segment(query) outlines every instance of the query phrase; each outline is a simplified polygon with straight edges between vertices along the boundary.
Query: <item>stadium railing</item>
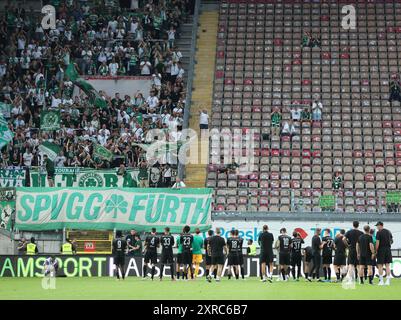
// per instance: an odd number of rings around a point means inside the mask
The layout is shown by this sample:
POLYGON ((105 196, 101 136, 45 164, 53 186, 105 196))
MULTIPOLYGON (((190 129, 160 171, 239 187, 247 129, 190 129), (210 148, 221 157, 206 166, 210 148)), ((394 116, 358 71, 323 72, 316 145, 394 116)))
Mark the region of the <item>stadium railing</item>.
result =
MULTIPOLYGON (((190 54, 190 62, 188 72, 188 77, 186 91, 186 106, 184 112, 184 118, 183 129, 187 129, 189 126, 189 120, 191 108, 192 92, 192 88, 194 75, 195 55, 196 51, 197 31, 198 27, 199 15, 201 0, 195 0, 194 13, 193 19, 192 34, 190 54)), ((181 162, 178 167, 178 175, 180 179, 184 179, 185 167, 181 162)))

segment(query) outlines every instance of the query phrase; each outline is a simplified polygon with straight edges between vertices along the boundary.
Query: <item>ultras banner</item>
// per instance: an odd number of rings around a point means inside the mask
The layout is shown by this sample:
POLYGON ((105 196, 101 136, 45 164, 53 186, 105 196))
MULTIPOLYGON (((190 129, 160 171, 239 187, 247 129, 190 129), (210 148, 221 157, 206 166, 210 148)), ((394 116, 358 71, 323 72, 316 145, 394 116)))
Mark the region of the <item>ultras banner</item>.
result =
MULTIPOLYGON (((57 256, 59 268, 57 272, 57 276, 76 277, 112 277, 115 273, 115 267, 113 257, 104 255, 90 255, 85 256, 57 256)), ((46 256, 0 256, 0 277, 43 277, 43 266, 46 256)), ((125 262, 126 276, 142 277, 142 273, 143 257, 126 256, 125 262)), ((258 257, 244 256, 244 273, 245 277, 254 276, 260 277, 260 262, 258 257)), ((401 278, 401 258, 395 256, 391 265, 391 273, 393 278, 401 278)), ((204 276, 205 266, 203 261, 200 268, 199 273, 200 277, 204 276)), ((155 275, 157 278, 160 274, 160 263, 155 266, 155 275)), ((170 275, 170 269, 166 266, 164 273, 165 277, 170 275)), ((223 271, 227 276, 228 268, 226 260, 223 271)), ((278 266, 275 263, 273 273, 277 275, 278 266)), ((148 274, 150 277, 150 269, 148 274)))
MULTIPOLYGON (((99 170, 80 168, 69 168, 56 168, 55 171, 54 182, 56 187, 137 187, 139 169, 127 169, 124 175, 118 174, 117 170, 99 170)), ((41 172, 40 170, 30 170, 30 182, 32 187, 48 187, 48 182, 45 171, 41 172)))
POLYGON ((211 211, 212 189, 174 189, 138 188, 133 189, 123 188, 17 188, 16 215, 16 221, 15 228, 22 230, 38 231, 68 228, 74 229, 97 230, 128 230, 134 228, 138 231, 148 231, 153 227, 161 230, 168 225, 173 233, 181 233, 183 226, 188 224, 193 228, 199 227, 203 232, 211 227, 211 211))

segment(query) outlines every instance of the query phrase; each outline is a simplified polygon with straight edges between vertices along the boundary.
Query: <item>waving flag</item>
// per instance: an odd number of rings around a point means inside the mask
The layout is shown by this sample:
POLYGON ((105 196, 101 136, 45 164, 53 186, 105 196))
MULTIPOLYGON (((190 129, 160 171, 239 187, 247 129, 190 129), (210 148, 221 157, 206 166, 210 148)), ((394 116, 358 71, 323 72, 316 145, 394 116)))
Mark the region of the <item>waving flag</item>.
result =
POLYGON ((39 151, 40 151, 47 155, 50 160, 54 161, 61 149, 57 144, 52 143, 45 141, 46 142, 42 142, 42 144, 38 146, 39 151))
POLYGON ((14 136, 13 132, 9 129, 7 121, 4 119, 2 115, 0 115, 0 149, 1 149, 8 144, 12 140, 14 136))
POLYGON ((79 75, 76 70, 73 64, 71 62, 68 67, 66 69, 65 75, 77 86, 89 97, 89 100, 92 105, 98 108, 103 108, 107 107, 107 102, 101 97, 99 93, 90 83, 79 77, 79 75))

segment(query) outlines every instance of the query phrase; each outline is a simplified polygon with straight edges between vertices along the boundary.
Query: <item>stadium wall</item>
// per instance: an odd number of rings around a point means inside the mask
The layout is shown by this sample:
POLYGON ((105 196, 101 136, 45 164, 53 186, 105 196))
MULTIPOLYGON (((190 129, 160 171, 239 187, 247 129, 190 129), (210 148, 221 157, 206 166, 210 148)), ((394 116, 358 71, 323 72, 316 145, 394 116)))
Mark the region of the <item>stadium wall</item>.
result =
MULTIPOLYGON (((59 267, 57 274, 60 277, 113 277, 115 270, 114 260, 111 256, 100 255, 92 256, 57 256, 59 267)), ((43 277, 43 266, 46 256, 12 256, 4 255, 0 257, 0 277, 43 277)), ((142 269, 143 261, 142 257, 127 257, 125 261, 126 271, 126 275, 138 277, 142 276, 142 269)), ((244 272, 245 276, 260 276, 260 271, 259 258, 247 256, 244 259, 244 272)), ((391 266, 393 278, 401 278, 401 257, 395 257, 391 266)), ((202 263, 199 272, 199 277, 204 276, 204 264, 202 263)), ((155 276, 158 277, 160 273, 160 264, 157 264, 155 276)), ((165 277, 170 275, 169 267, 166 267, 164 273, 165 277)), ((228 269, 226 260, 223 271, 227 273, 228 269)), ((277 267, 275 267, 274 274, 277 275, 277 267)))
MULTIPOLYGON (((88 81, 98 91, 103 90, 109 97, 114 97, 115 93, 120 93, 120 98, 124 100, 124 95, 129 95, 132 99, 139 90, 145 98, 151 87, 151 83, 152 77, 143 76, 145 77, 123 76, 113 77, 93 76, 89 77, 87 76, 83 78, 88 81)), ((80 89, 76 85, 74 91, 74 96, 81 93, 80 89)))
MULTIPOLYGON (((311 240, 317 227, 322 229, 321 237, 325 229, 329 228, 331 231, 331 236, 333 237, 342 229, 348 230, 352 228, 352 221, 341 221, 333 216, 332 220, 311 221, 289 220, 281 219, 283 220, 245 220, 217 220, 213 221, 213 228, 218 227, 222 229, 222 233, 225 238, 229 237, 230 230, 234 229, 238 229, 241 237, 243 237, 246 241, 250 239, 256 242, 257 247, 258 234, 262 231, 263 225, 267 224, 269 227, 269 231, 273 233, 274 237, 277 238, 281 228, 286 228, 289 235, 296 229, 304 234, 305 245, 311 245, 311 240)), ((401 249, 401 222, 387 222, 383 219, 386 228, 392 232, 394 240, 392 247, 394 249, 401 249)), ((377 228, 373 225, 382 217, 376 217, 376 220, 358 219, 361 231, 364 225, 368 224, 373 228, 377 228)))

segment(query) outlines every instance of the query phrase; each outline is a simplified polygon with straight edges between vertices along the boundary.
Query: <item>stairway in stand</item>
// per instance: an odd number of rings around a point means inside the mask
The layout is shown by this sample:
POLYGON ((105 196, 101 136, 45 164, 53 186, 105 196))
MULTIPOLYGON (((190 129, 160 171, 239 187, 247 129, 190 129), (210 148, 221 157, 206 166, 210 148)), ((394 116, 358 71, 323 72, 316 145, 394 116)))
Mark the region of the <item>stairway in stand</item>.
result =
POLYGON ((198 35, 197 46, 195 72, 192 95, 190 123, 190 128, 194 130, 198 136, 198 164, 186 164, 186 175, 185 182, 187 187, 200 188, 205 187, 209 149, 209 136, 204 134, 201 136, 199 126, 199 112, 202 110, 207 110, 209 115, 209 125, 211 117, 214 76, 215 60, 217 41, 218 15, 218 11, 202 10, 199 19, 198 35))

